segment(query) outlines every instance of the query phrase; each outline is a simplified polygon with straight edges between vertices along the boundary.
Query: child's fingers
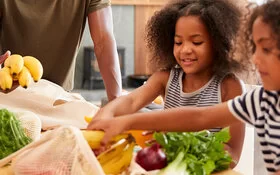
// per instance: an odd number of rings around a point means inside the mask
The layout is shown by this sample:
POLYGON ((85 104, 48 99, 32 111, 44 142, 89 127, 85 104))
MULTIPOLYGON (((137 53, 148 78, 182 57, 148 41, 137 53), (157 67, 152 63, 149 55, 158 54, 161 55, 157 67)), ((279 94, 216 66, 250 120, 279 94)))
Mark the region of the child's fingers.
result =
POLYGON ((113 136, 114 135, 109 134, 111 133, 105 132, 105 134, 101 142, 101 143, 102 146, 106 146, 109 142, 113 136))
POLYGON ((144 136, 151 135, 155 132, 153 131, 143 131, 142 134, 144 136))
POLYGON ((87 128, 89 130, 100 130, 101 129, 100 124, 98 124, 100 121, 100 119, 95 118, 94 117, 88 125, 87 128))
POLYGON ((153 139, 145 141, 145 144, 150 145, 151 145, 157 142, 156 141, 155 139, 153 139))

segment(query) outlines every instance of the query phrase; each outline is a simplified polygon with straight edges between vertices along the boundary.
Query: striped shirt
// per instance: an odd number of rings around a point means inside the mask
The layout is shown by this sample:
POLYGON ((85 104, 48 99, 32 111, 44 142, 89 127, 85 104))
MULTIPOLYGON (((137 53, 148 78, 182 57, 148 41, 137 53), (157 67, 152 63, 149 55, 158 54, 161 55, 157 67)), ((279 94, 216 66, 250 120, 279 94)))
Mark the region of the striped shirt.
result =
MULTIPOLYGON (((214 76, 202 87, 194 92, 188 93, 183 92, 182 80, 184 73, 182 69, 180 68, 173 68, 170 73, 169 79, 166 88, 166 94, 165 98, 164 109, 173 108, 183 106, 195 106, 199 107, 206 106, 211 106, 222 102, 221 97, 221 83, 224 77, 214 76)), ((222 128, 214 128, 216 129, 211 129, 212 132, 216 132, 220 130, 222 128)))
POLYGON ((232 100, 228 101, 228 106, 232 114, 237 118, 245 122, 254 126, 260 141, 261 150, 263 155, 265 164, 268 172, 275 172, 280 169, 280 97, 280 92, 274 91, 268 91, 263 89, 263 87, 259 87, 241 96, 237 97, 232 100))

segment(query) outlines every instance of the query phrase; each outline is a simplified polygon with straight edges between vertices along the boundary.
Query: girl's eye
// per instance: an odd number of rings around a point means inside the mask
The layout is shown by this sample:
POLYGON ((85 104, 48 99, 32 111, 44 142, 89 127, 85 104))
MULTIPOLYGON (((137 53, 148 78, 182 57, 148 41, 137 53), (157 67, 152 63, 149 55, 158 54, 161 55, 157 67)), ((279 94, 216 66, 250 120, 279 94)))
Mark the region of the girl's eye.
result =
POLYGON ((252 44, 252 53, 255 53, 256 49, 256 46, 253 42, 252 44))
POLYGON ((179 42, 174 42, 175 45, 181 45, 183 43, 179 42))
POLYGON ((204 42, 193 42, 194 45, 200 45, 204 42))
POLYGON ((266 53, 270 53, 271 51, 271 49, 267 48, 262 48, 263 52, 266 53))

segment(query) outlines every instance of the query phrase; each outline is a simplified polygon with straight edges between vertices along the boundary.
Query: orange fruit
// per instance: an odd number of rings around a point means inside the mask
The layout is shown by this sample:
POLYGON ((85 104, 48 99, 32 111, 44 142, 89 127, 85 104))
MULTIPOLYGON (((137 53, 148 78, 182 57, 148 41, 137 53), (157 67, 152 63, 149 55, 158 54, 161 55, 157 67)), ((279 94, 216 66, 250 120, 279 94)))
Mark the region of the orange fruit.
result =
POLYGON ((143 130, 129 130, 128 133, 132 134, 132 135, 135 139, 136 140, 136 144, 137 144, 143 148, 148 146, 146 144, 145 142, 153 139, 153 133, 152 133, 148 135, 142 135, 142 133, 146 131, 143 130))
POLYGON ((153 102, 157 104, 162 105, 163 103, 163 98, 161 96, 157 96, 159 97, 155 98, 153 102))
POLYGON ((90 123, 93 117, 91 116, 84 116, 84 120, 88 123, 90 123))

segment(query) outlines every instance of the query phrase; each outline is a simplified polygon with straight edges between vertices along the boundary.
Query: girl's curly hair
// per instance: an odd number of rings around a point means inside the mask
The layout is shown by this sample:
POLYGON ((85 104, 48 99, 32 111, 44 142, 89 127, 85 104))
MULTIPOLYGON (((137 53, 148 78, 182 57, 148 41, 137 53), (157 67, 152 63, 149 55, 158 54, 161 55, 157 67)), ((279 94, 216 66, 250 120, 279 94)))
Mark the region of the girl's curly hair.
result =
POLYGON ((252 11, 251 15, 247 15, 248 21, 247 25, 245 29, 245 40, 247 43, 247 52, 249 53, 247 58, 250 59, 255 50, 255 46, 253 42, 252 33, 253 24, 258 17, 262 17, 263 22, 267 24, 271 27, 273 34, 274 38, 276 38, 277 42, 277 48, 280 49, 280 1, 278 0, 269 0, 271 1, 267 1, 264 5, 258 6, 255 4, 251 4, 247 7, 252 11))
POLYGON ((240 29, 242 13, 241 8, 234 4, 238 1, 222 0, 173 0, 160 10, 156 12, 152 18, 148 22, 146 29, 146 36, 147 46, 151 54, 150 67, 152 71, 165 70, 169 70, 174 67, 177 63, 173 53, 175 26, 178 19, 183 16, 199 16, 207 28, 213 42, 214 56, 214 63, 213 71, 217 74, 222 74, 235 71, 239 71, 244 68, 240 62, 241 59, 234 59, 234 56, 242 57, 243 55, 242 49, 235 48, 237 35, 240 29))

